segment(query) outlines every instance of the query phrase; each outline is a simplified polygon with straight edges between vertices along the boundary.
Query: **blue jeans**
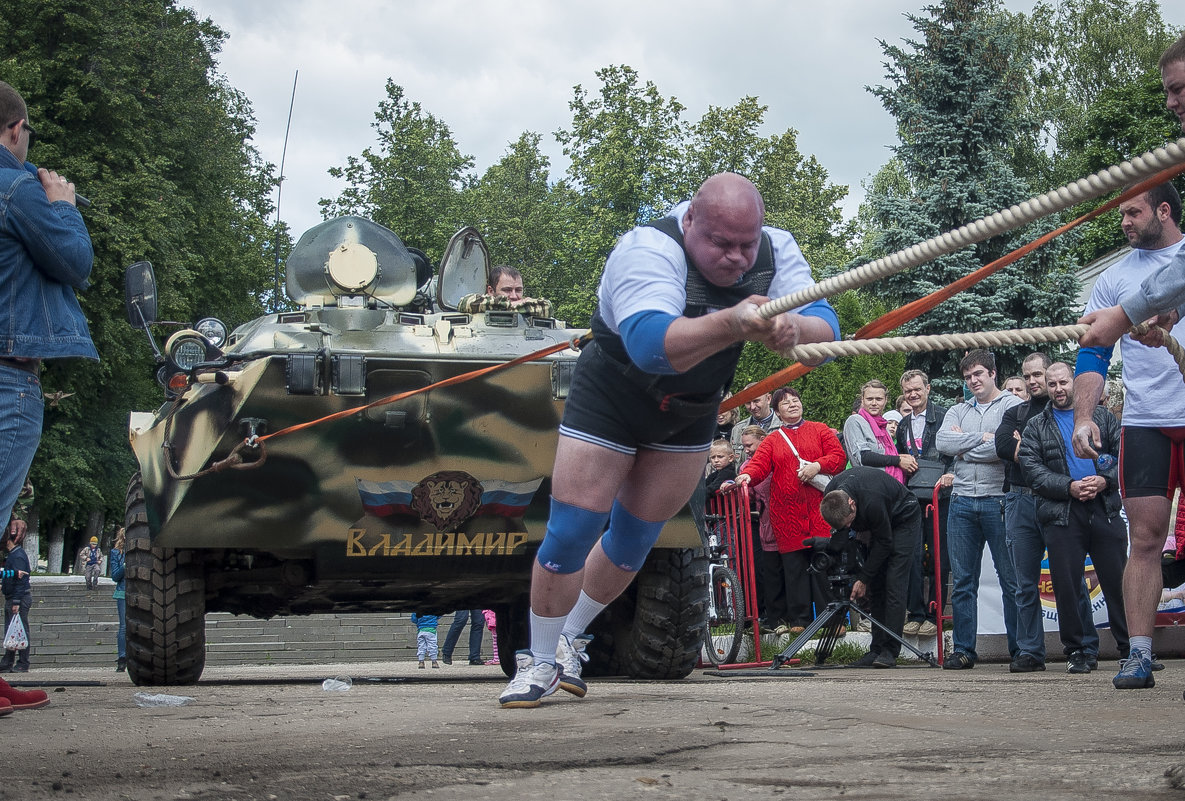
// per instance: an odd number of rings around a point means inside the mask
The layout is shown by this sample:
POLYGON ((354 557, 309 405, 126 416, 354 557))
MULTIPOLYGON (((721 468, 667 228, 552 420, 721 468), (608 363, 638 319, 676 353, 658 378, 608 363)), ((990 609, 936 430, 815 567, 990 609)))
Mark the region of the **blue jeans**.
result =
POLYGON ((34 374, 0 362, 0 515, 7 520, 22 488, 40 441, 44 408, 42 390, 38 377, 34 374))
POLYGON ((462 609, 455 612, 453 621, 446 635, 442 650, 443 659, 451 660, 462 630, 468 621, 470 626, 469 641, 469 654, 468 658, 470 662, 481 660, 481 651, 484 629, 484 616, 481 609, 466 610, 462 609))
MULTIPOLYGON (((1044 662, 1046 654, 1043 611, 1040 594, 1041 565, 1046 549, 1045 535, 1037 517, 1036 499, 1032 494, 1013 491, 1005 495, 1006 544, 1012 560, 1017 584, 1015 599, 1017 613, 1016 638, 1018 651, 1044 662)), ((1079 595, 1078 614, 1083 624, 1082 649, 1098 655, 1099 638, 1090 609, 1089 595, 1084 591, 1079 595)))
POLYGON ((117 609, 119 622, 117 636, 117 657, 120 659, 126 659, 126 598, 115 598, 117 609))
POLYGON ((1003 614, 1010 656, 1015 659, 1017 653, 1016 630, 1017 614, 1015 599, 1017 585, 1011 558, 1006 547, 1003 514, 1004 496, 975 497, 954 495, 951 502, 948 523, 948 549, 951 557, 953 630, 954 650, 965 654, 974 660, 978 656, 975 648, 978 624, 978 591, 984 544, 990 549, 1001 588, 1003 614))

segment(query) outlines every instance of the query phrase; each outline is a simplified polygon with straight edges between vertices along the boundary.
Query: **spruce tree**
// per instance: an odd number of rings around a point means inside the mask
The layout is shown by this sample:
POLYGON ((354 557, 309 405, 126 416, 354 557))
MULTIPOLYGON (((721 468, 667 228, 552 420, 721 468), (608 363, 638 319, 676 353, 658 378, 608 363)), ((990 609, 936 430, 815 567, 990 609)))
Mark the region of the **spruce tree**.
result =
MULTIPOLYGON (((920 36, 903 47, 881 43, 888 60, 887 85, 870 89, 897 119, 900 143, 893 148, 914 193, 907 197, 896 194, 872 195, 867 202, 878 229, 864 250, 874 256, 899 250, 1029 198, 1034 192, 1011 166, 1010 147, 1027 124, 1018 111, 1024 72, 1016 61, 1017 43, 997 0, 947 0, 925 8, 925 16, 907 15, 920 36)), ((1068 323, 1075 319, 1076 280, 1066 260, 1064 243, 1056 242, 991 277, 903 327, 902 334, 982 331, 1068 323)), ((894 305, 912 301, 1006 254, 1054 227, 1052 221, 1040 221, 882 280, 877 287, 894 305)), ((940 395, 957 396, 960 382, 957 366, 962 352, 911 353, 907 364, 930 373, 940 395)), ((1030 346, 1015 346, 997 352, 999 377, 1013 373, 1030 346)))

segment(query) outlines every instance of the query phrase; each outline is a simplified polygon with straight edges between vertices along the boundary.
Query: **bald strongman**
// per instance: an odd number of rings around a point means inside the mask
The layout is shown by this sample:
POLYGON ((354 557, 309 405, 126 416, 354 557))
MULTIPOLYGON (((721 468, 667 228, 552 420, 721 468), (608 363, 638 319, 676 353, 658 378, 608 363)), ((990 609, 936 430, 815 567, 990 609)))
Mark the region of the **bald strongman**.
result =
POLYGON ((813 284, 809 267, 791 233, 763 226, 764 202, 753 184, 739 175, 724 172, 707 179, 690 202, 679 204, 664 218, 624 234, 607 260, 598 291, 598 307, 592 322, 594 338, 580 355, 559 433, 548 528, 533 567, 530 616, 531 648, 517 655, 517 673, 500 697, 502 707, 534 707, 559 687, 581 698, 587 689, 581 677, 589 622, 627 587, 644 562, 664 523, 686 504, 703 473, 720 403, 731 383, 744 341, 758 341, 779 352, 800 344, 838 339, 836 312, 823 300, 767 320, 758 313, 759 304, 813 284))

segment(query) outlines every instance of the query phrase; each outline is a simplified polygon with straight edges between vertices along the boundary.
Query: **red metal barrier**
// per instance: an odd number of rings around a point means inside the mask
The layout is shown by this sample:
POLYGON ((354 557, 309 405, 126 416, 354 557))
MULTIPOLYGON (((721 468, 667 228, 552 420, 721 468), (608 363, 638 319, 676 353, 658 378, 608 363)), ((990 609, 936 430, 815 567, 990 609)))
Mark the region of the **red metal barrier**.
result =
POLYGON ((730 564, 737 575, 742 587, 745 605, 745 622, 752 632, 754 640, 754 661, 721 666, 720 670, 768 666, 770 662, 761 660, 761 644, 758 601, 756 593, 755 563, 753 545, 752 519, 750 508, 750 488, 746 485, 735 485, 709 498, 708 505, 709 514, 718 515, 720 522, 720 534, 729 556, 730 564))
POLYGON ((934 585, 935 591, 934 610, 937 630, 936 635, 936 656, 939 666, 943 665, 945 656, 944 637, 945 622, 954 618, 943 614, 944 607, 944 583, 942 577, 939 507, 939 496, 942 485, 940 480, 935 485, 932 495, 931 503, 926 510, 926 514, 932 518, 932 559, 934 570, 934 585))

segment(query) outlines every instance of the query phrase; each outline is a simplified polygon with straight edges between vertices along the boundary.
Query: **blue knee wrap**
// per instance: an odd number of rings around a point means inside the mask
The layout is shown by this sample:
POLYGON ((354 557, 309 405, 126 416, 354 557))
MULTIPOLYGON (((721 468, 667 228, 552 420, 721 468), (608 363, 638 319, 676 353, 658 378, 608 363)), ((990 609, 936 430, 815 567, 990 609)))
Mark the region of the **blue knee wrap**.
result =
POLYGON ((592 511, 561 502, 552 497, 550 503, 550 513, 545 537, 537 553, 537 561, 542 567, 550 572, 561 574, 572 574, 583 568, 588 554, 602 533, 609 513, 592 511))
POLYGON ((666 521, 653 522, 640 519, 630 513, 619 502, 614 501, 610 518, 610 525, 601 540, 602 549, 609 560, 620 569, 632 572, 640 570, 649 552, 657 540, 666 521))

